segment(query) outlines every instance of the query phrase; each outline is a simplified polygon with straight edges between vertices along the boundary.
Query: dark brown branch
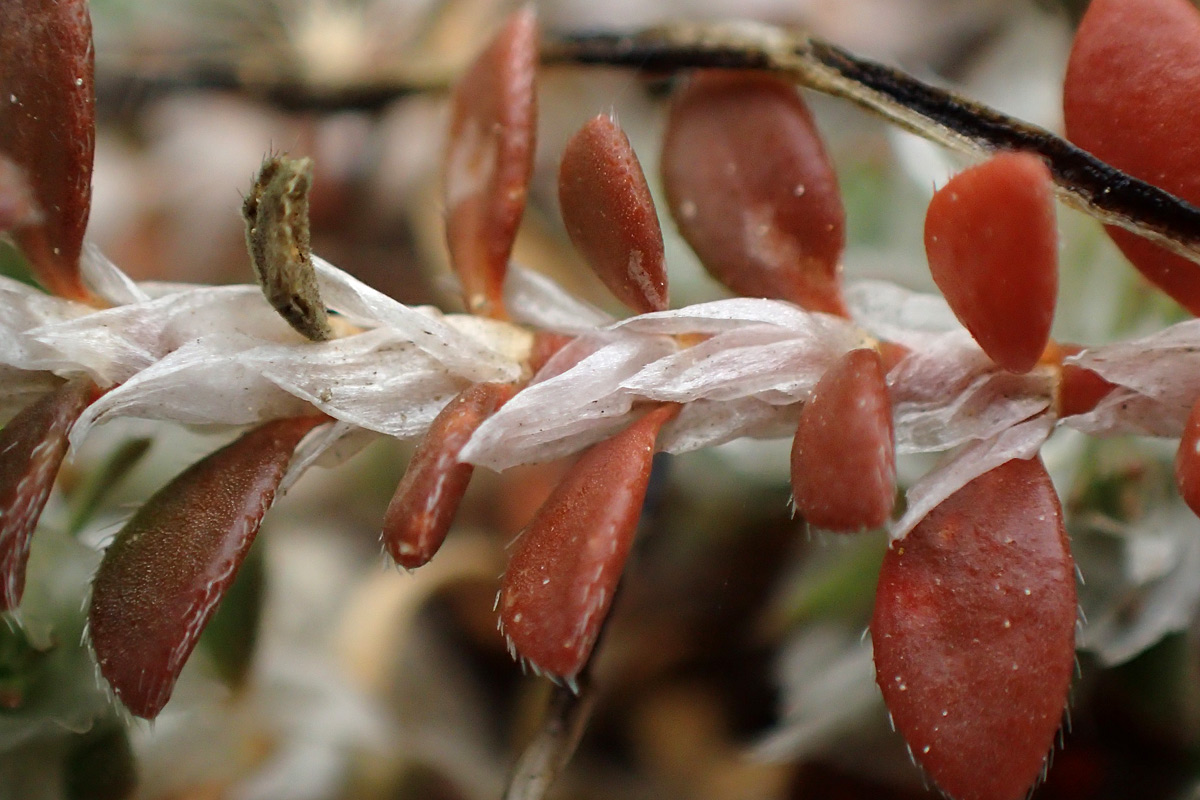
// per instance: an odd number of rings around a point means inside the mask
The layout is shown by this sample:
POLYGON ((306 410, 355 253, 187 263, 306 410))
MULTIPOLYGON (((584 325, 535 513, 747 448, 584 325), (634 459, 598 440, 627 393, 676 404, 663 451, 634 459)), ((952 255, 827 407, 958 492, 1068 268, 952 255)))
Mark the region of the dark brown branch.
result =
MULTIPOLYGON (((748 22, 678 24, 627 34, 602 33, 547 36, 542 44, 542 61, 548 65, 605 65, 662 73, 702 68, 766 70, 786 75, 802 86, 850 100, 904 128, 952 148, 979 156, 1002 150, 1022 150, 1038 154, 1049 164, 1061 200, 1106 223, 1126 228, 1200 264, 1200 209, 1154 186, 1124 174, 1054 134, 943 89, 925 83, 901 71, 857 57, 843 49, 800 32, 748 22)), ((234 71, 208 68, 174 75, 113 78, 100 82, 102 96, 111 96, 114 80, 126 82, 123 90, 166 91, 205 86, 242 91, 284 108, 325 111, 351 109, 374 110, 403 95, 446 88, 425 78, 336 88, 316 88, 286 78, 272 84, 243 82, 234 71)))

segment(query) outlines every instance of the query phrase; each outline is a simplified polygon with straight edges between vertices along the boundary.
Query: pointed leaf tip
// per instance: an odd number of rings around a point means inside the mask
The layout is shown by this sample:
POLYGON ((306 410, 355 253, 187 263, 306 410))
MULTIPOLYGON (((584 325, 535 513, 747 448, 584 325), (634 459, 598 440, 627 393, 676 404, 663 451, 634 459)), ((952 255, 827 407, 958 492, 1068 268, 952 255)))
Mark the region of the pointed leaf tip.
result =
POLYGON ((579 673, 589 658, 617 588, 635 534, 651 472, 656 438, 662 426, 679 413, 678 405, 660 405, 611 438, 588 449, 570 469, 515 544, 501 584, 499 606, 502 630, 518 656, 544 673, 570 681, 579 673))
POLYGON ((671 103, 661 163, 669 209, 680 231, 711 275, 740 295, 788 300, 808 309, 847 316, 840 285, 840 262, 845 243, 845 216, 835 174, 808 109, 791 83, 761 73, 701 72, 671 103))
POLYGON ((23 594, 30 541, 68 449, 68 435, 72 426, 87 406, 99 396, 100 389, 88 377, 79 377, 65 383, 56 390, 24 409, 0 430, 0 612, 17 608, 23 594))
POLYGON ((881 569, 871 630, 878 683, 896 726, 918 762, 943 791, 956 800, 1022 800, 1042 772, 1063 717, 1074 667, 1074 638, 1077 613, 1074 570, 1057 495, 1043 464, 1036 459, 1009 461, 972 481, 933 510, 911 533, 888 549, 881 569))
POLYGON ((597 115, 572 137, 565 148, 559 171, 559 195, 562 217, 571 240, 606 286, 618 299, 638 313, 666 310, 668 303, 663 239, 654 203, 642 169, 626 135, 610 116, 597 115))
POLYGON ((23 170, 42 216, 40 223, 20 227, 12 232, 40 281, 50 292, 73 299, 86 300, 90 295, 82 283, 79 260, 90 208, 95 131, 95 106, 91 23, 86 0, 16 0, 5 4, 0 33, 0 150, 23 170))
POLYGON ((892 412, 882 360, 875 350, 853 349, 825 372, 802 411, 791 453, 791 473, 795 510, 814 526, 842 533, 884 526, 891 514, 895 497, 895 453, 892 412))
POLYGON ((538 25, 532 8, 527 5, 513 15, 456 86, 452 98, 451 121, 444 168, 446 232, 451 264, 462 282, 466 305, 472 313, 504 318, 502 289, 508 261, 526 201, 527 189, 532 170, 536 131, 536 95, 535 78, 538 55, 538 25))
POLYGON ((459 454, 477 428, 516 393, 516 387, 510 384, 484 383, 470 386, 453 399, 437 416, 415 452, 386 512, 381 536, 384 547, 397 564, 407 569, 414 569, 427 563, 443 543, 473 473, 473 464, 458 462, 459 454))
MULTIPOLYGON (((1188 0, 1091 0, 1075 36, 1064 82, 1064 117, 1068 139, 1117 168, 1153 184, 1193 204, 1200 204, 1200 144, 1194 132, 1200 128, 1200 13, 1188 0)), ((1141 274, 1194 314, 1200 314, 1200 267, 1128 231, 1108 226, 1107 232, 1141 274)))
POLYGON ((94 580, 88 626, 100 671, 123 704, 135 715, 152 720, 167 702, 183 666, 249 550, 300 439, 326 418, 317 416, 276 420, 263 424, 188 468, 151 497, 125 525, 105 553, 94 580))

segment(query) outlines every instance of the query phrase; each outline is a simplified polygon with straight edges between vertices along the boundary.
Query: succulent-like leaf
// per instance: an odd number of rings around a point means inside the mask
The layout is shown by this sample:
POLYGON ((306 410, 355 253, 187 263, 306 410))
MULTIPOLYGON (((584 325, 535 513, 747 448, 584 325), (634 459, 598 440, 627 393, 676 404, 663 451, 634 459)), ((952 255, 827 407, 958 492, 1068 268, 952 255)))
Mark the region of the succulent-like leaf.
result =
POLYGON ((961 173, 936 192, 928 208, 925 225, 925 245, 931 273, 954 313, 992 360, 1011 372, 1027 372, 1037 363, 1048 342, 1057 296, 1057 237, 1053 185, 1049 169, 1036 155, 1005 152, 961 173))
POLYGON ((846 533, 881 526, 889 519, 895 500, 895 452, 892 412, 882 360, 874 349, 858 349, 848 352, 822 376, 802 410, 791 453, 791 475, 795 509, 813 526, 846 533))
POLYGON ((650 475, 657 436, 662 426, 679 412, 678 405, 658 406, 621 432, 587 450, 570 469, 517 541, 502 581, 498 603, 502 627, 512 651, 540 671, 572 681, 587 662, 615 592, 635 534, 650 475))
POLYGON ((415 452, 386 512, 381 539, 385 548, 399 566, 411 569, 424 565, 430 560, 443 543, 473 473, 473 464, 459 462, 458 455, 476 429, 515 393, 516 387, 510 384, 484 383, 470 386, 456 397, 438 414, 415 452))
POLYGON ((894 543, 883 559, 871 628, 878 682, 895 723, 916 759, 943 791, 956 800, 1022 800, 1040 775, 1062 719, 1073 671, 1076 612, 1075 574, 1057 497, 1045 468, 1038 459, 1012 460, 975 479, 934 509, 907 537, 894 543))
MULTIPOLYGON (((1200 142, 1194 133, 1200 126, 1200 12, 1186 0, 1092 0, 1076 34, 1064 83, 1064 109, 1068 139, 1126 173, 1156 185, 1194 204, 1200 203, 1200 142)), ((1109 226, 1108 233, 1138 270, 1193 314, 1200 313, 1200 269, 1193 263, 1125 230, 1109 226)))
POLYGON ((712 275, 739 295, 785 299, 812 310, 846 315, 840 287, 840 260, 845 244, 845 216, 835 174, 809 112, 793 85, 762 73, 699 73, 672 103, 662 158, 662 169, 670 211, 683 235, 712 275))
POLYGON ((133 714, 152 720, 169 699, 178 675, 251 546, 297 444, 323 417, 280 419, 263 424, 185 470, 150 498, 122 529, 105 553, 94 581, 89 617, 90 636, 100 669, 117 696, 133 714))
POLYGON ((78 377, 67 382, 53 392, 24 409, 0 430, 0 611, 10 610, 19 604, 24 588, 30 541, 68 448, 68 435, 72 426, 85 409, 101 392, 88 377, 78 377))
POLYGON ((1184 501, 1196 514, 1200 516, 1200 401, 1193 406, 1180 441, 1175 462, 1175 474, 1177 486, 1184 501))
POLYGON ((79 258, 90 209, 94 138, 93 52, 87 0, 13 0, 5 2, 0 27, 0 150, 22 169, 41 213, 40 223, 18 227, 13 233, 41 282, 52 292, 75 300, 89 297, 80 277, 79 258))
POLYGON ((457 85, 454 92, 444 180, 447 235, 451 263, 462 283, 467 308, 473 313, 503 318, 502 287, 509 257, 524 208, 535 148, 536 110, 535 74, 538 56, 538 32, 536 18, 530 5, 515 12, 457 85))
POLYGON ((559 171, 559 198, 562 217, 571 240, 600 278, 619 300, 639 313, 665 310, 669 304, 663 241, 656 210, 643 171, 626 135, 611 117, 599 114, 573 136, 566 145, 559 171))

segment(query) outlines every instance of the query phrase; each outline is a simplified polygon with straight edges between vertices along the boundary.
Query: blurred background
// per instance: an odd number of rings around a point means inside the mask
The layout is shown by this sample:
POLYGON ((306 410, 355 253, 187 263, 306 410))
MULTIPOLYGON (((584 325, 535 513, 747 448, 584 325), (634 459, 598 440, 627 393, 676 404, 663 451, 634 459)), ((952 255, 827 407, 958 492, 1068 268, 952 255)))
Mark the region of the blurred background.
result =
MULTIPOLYGON (((0 622, 0 798, 493 800, 502 796, 511 765, 538 727, 550 686, 511 663, 491 609, 506 550, 565 468, 559 463, 518 468, 499 475, 479 470, 447 545, 431 564, 408 576, 384 563, 378 526, 413 445, 376 439, 336 469, 313 469, 280 501, 163 713, 153 725, 120 714, 99 686, 83 635, 82 603, 102 546, 139 502, 175 473, 233 436, 123 420, 98 430, 66 468, 36 538, 20 624, 0 622)), ((405 303, 461 308, 446 273, 438 182, 448 86, 514 5, 488 0, 93 0, 100 118, 90 239, 136 279, 217 283, 251 281, 238 207, 265 153, 282 151, 315 159, 313 251, 405 303)), ((627 799, 932 798, 889 721, 876 687, 867 628, 885 534, 837 537, 811 532, 788 512, 788 441, 743 441, 658 462, 638 542, 596 661, 597 705, 578 752, 549 797, 627 799)), ((1097 442, 1064 430, 1043 451, 1064 502, 1082 580, 1079 667, 1067 729, 1039 798, 1200 798, 1200 523, 1176 497, 1171 470, 1174 442, 1128 439, 1097 442)), ((627 29, 681 20, 740 17, 797 26, 1056 131, 1061 129, 1061 79, 1082 0, 636 0, 545 0, 535 4, 547 30, 627 29)), ((921 243, 923 212, 933 189, 963 164, 955 156, 833 99, 807 95, 837 166, 848 215, 847 279, 880 278, 932 292, 921 243)), ((621 70, 558 67, 540 74, 539 142, 531 198, 514 257, 593 302, 621 313, 570 247, 556 210, 557 161, 567 138, 596 112, 615 111, 660 198, 657 166, 670 76, 643 77, 621 70)), ((1099 344, 1159 329, 1181 313, 1142 284, 1093 221, 1060 208, 1063 271, 1055 337, 1099 344)), ((673 302, 682 305, 722 296, 668 223, 664 223, 673 302)), ((902 483, 922 475, 934 461, 915 457, 899 464, 902 483)), ((18 256, 5 249, 0 268, 19 274, 18 256)))

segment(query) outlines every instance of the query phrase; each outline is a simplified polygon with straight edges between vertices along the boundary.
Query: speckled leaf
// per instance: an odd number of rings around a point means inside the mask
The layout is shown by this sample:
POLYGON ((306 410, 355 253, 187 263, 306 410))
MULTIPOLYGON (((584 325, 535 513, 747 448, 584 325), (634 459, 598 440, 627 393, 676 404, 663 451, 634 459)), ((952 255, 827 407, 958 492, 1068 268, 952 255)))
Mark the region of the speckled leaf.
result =
POLYGON ((88 627, 100 670, 119 699, 136 715, 152 720, 170 697, 178 675, 249 549, 298 443, 323 417, 280 419, 261 425, 184 471, 149 499, 120 532, 105 553, 94 581, 88 627))
POLYGON ((462 283, 466 304, 470 312, 495 317, 504 317, 502 288, 508 260, 525 205, 535 147, 536 109, 537 20, 531 6, 527 6, 514 13, 497 36, 473 64, 455 88, 444 178, 447 237, 451 263, 462 283))
POLYGON ((788 300, 811 310, 846 315, 840 287, 840 260, 845 244, 845 216, 835 174, 806 106, 791 83, 764 74, 702 72, 675 98, 670 112, 661 164, 669 207, 680 231, 712 275, 740 295, 788 300))
MULTIPOLYGON (((1186 0, 1092 0, 1075 36, 1064 84, 1064 109, 1067 135, 1073 142, 1121 170, 1156 185, 1194 204, 1200 203, 1200 141, 1194 133, 1200 126, 1200 12, 1186 0)), ((1194 314, 1200 312, 1200 269, 1193 263, 1125 230, 1110 226, 1107 232, 1142 274, 1194 314)))
POLYGON ((22 168, 41 212, 41 223, 18 228, 13 233, 39 279, 51 292, 77 300, 89 297, 80 277, 79 258, 90 209, 95 109, 91 23, 86 0, 12 0, 4 4, 0 29, 0 150, 22 168))
POLYGON ((636 530, 651 471, 656 439, 660 428, 678 413, 678 405, 658 406, 612 438, 593 446, 573 465, 515 544, 503 579, 498 602, 502 628, 514 653, 541 672, 572 681, 587 662, 619 582, 636 530))
POLYGON ((473 473, 473 465, 459 462, 458 455, 476 429, 515 393, 516 387, 510 384, 484 383, 473 385, 459 394, 438 414, 415 452, 386 512, 382 532, 382 543, 395 562, 405 568, 412 569, 427 564, 443 543, 473 473))
POLYGON ((1021 373, 1033 369, 1047 346, 1057 297, 1057 235, 1053 185, 1049 169, 1037 156, 1021 153, 1003 153, 958 174, 936 192, 928 208, 924 234, 926 251, 933 279, 943 293, 952 310, 992 360, 1009 371, 1021 373))
POLYGON ((1061 723, 1073 671, 1076 615, 1075 573, 1062 521, 1061 506, 1041 460, 1014 459, 976 478, 933 510, 910 534, 889 548, 881 570, 871 628, 878 682, 890 713, 916 759, 940 788, 956 800, 1021 800, 1038 779, 1061 723))
POLYGON ((662 234, 652 197, 640 165, 626 135, 611 117, 599 114, 572 137, 565 148, 559 171, 559 196, 561 212, 569 237, 599 277, 618 299, 638 313, 666 310, 668 303, 667 281, 662 234))
POLYGON ((65 383, 56 390, 24 409, 0 430, 0 612, 17 607, 23 594, 30 541, 68 448, 68 435, 72 426, 85 409, 101 392, 88 377, 79 377, 65 383))
POLYGON ((841 533, 881 527, 889 519, 895 499, 895 454, 892 412, 882 360, 875 350, 858 348, 847 353, 822 376, 802 410, 791 453, 791 474, 795 509, 809 524, 841 533))

